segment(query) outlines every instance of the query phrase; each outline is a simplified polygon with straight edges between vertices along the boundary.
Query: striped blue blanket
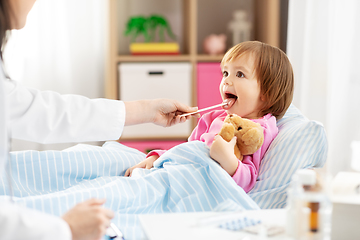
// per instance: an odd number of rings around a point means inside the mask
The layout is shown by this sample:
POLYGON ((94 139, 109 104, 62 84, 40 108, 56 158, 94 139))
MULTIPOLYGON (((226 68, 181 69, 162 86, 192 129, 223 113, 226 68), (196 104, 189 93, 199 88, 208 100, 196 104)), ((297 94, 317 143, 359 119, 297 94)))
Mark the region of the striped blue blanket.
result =
MULTIPOLYGON (((77 203, 92 197, 108 199, 104 206, 111 209, 116 213, 113 221, 123 232, 126 239, 138 239, 144 237, 137 214, 223 210, 258 209, 258 205, 244 192, 220 166, 209 157, 209 148, 202 142, 195 141, 182 144, 171 149, 161 156, 154 164, 154 168, 149 170, 143 169, 136 169, 131 177, 122 177, 127 169, 146 158, 143 153, 115 142, 107 142, 101 147, 81 144, 63 151, 24 151, 11 153, 12 183, 16 202, 38 210, 59 216, 63 214, 77 203)), ((0 183, 0 200, 4 199, 9 193, 6 177, 2 176, 0 183)))

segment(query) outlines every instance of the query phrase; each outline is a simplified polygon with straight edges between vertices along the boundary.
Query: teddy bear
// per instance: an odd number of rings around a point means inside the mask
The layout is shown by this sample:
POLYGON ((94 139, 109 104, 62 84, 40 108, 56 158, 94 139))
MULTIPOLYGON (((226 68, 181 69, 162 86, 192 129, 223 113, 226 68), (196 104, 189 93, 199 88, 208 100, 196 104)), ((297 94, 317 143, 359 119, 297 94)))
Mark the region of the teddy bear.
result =
POLYGON ((256 152, 262 145, 264 140, 263 129, 259 123, 256 123, 248 119, 242 118, 235 114, 228 114, 225 119, 219 134, 223 139, 229 142, 235 135, 237 138, 237 143, 235 144, 234 151, 236 157, 241 161, 243 160, 243 155, 250 155, 256 152))

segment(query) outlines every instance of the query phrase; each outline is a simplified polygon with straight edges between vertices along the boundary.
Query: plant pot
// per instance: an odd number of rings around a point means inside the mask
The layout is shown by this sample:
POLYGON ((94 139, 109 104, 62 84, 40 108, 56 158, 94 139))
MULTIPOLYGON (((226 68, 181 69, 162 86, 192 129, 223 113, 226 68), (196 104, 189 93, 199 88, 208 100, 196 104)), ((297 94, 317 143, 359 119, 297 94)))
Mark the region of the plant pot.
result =
POLYGON ((131 43, 130 46, 130 53, 133 55, 175 55, 179 54, 179 44, 175 42, 158 43, 154 43, 152 42, 150 43, 131 43))

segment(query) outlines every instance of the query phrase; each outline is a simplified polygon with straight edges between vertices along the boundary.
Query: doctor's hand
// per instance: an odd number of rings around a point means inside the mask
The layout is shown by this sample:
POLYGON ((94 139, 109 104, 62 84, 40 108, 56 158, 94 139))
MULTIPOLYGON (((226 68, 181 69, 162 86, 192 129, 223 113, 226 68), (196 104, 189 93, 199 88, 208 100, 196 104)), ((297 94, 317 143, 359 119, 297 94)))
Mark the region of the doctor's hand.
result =
MULTIPOLYGON (((167 99, 156 99, 152 100, 142 100, 129 102, 125 102, 126 114, 125 125, 130 125, 142 123, 147 123, 151 122, 161 126, 168 127, 178 123, 187 121, 192 117, 190 116, 180 117, 181 114, 193 112, 197 111, 198 107, 190 107, 175 100, 167 99)), ((197 114, 192 116, 198 117, 201 115, 197 114)))
POLYGON ((130 178, 134 169, 139 168, 151 169, 153 166, 154 161, 158 159, 160 157, 157 155, 151 155, 151 156, 147 158, 141 162, 130 168, 126 170, 125 174, 123 175, 126 177, 130 176, 130 178))
POLYGON ((236 137, 235 137, 229 142, 223 139, 220 135, 216 135, 212 144, 210 148, 210 154, 211 158, 212 158, 219 163, 222 168, 231 176, 233 176, 236 171, 237 168, 239 163, 237 158, 234 153, 234 149, 236 142, 236 137))
POLYGON ((106 200, 104 199, 91 199, 78 204, 67 212, 61 217, 69 224, 72 234, 72 240, 99 240, 105 234, 106 230, 110 225, 110 220, 114 217, 114 213, 110 210, 102 207, 106 200))

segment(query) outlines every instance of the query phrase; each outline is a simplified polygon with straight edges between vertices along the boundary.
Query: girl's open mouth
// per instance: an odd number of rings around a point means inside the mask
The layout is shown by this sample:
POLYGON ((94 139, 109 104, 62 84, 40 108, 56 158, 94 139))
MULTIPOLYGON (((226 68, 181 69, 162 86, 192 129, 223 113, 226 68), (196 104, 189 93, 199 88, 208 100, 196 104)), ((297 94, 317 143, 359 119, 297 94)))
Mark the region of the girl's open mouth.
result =
POLYGON ((223 102, 227 103, 227 105, 223 106, 223 110, 224 109, 226 110, 231 108, 235 103, 238 97, 236 95, 229 93, 225 93, 226 98, 225 98, 223 102))

